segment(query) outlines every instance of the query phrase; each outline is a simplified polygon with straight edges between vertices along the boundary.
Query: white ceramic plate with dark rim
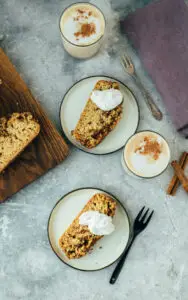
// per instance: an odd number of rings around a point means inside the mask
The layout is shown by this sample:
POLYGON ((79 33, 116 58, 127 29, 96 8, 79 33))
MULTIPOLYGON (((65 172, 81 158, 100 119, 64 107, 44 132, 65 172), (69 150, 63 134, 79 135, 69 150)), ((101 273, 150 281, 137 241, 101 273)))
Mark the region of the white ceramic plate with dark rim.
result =
POLYGON ((124 251, 127 245, 129 239, 130 231, 130 225, 128 215, 125 209, 121 203, 112 195, 102 190, 94 188, 83 188, 76 190, 72 191, 64 196, 57 202, 50 215, 48 223, 48 236, 51 247, 55 254, 59 257, 61 261, 73 268, 84 271, 94 271, 102 269, 110 265, 116 261, 121 255, 124 251), (61 249, 58 243, 60 237, 65 231, 85 205, 92 196, 97 193, 103 193, 108 195, 116 201, 117 205, 115 216, 113 218, 113 222, 115 226, 115 231, 111 234, 100 239, 94 246, 92 251, 82 258, 69 260, 61 249))
POLYGON ((65 95, 61 104, 60 111, 60 118, 63 131, 66 136, 71 143, 80 149, 89 153, 96 154, 108 154, 116 151, 122 148, 125 144, 129 137, 135 133, 137 129, 139 121, 139 110, 136 98, 129 88, 124 84, 118 80, 114 78, 105 76, 94 76, 85 78, 77 82, 69 89, 65 95), (97 81, 101 80, 110 80, 118 82, 119 86, 124 98, 123 105, 123 115, 120 121, 115 128, 99 145, 92 149, 88 149, 84 147, 78 142, 75 139, 71 134, 71 132, 75 127, 78 121, 88 99, 97 81))

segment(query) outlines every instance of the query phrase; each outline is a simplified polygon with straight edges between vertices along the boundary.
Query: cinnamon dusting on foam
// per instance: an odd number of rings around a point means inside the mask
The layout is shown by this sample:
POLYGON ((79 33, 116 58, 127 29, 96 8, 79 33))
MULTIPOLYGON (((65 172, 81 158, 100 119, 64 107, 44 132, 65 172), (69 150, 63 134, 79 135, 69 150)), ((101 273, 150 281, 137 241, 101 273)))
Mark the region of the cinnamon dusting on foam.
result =
POLYGON ((161 144, 155 139, 145 136, 144 139, 143 143, 142 143, 135 149, 135 153, 138 153, 144 155, 151 155, 154 160, 158 160, 159 157, 162 151, 161 148, 161 144))
POLYGON ((96 33, 96 27, 94 23, 85 23, 81 25, 81 27, 80 31, 79 31, 73 34, 77 37, 77 38, 81 36, 81 37, 85 38, 83 37, 89 37, 94 34, 96 33))
POLYGON ((74 6, 69 8, 62 16, 60 23, 61 31, 68 41, 77 45, 89 45, 100 39, 99 38, 104 34, 104 26, 105 28, 104 18, 101 12, 89 5, 82 6, 84 5, 78 6, 74 9, 74 6))
POLYGON ((94 34, 96 33, 96 25, 93 23, 82 23, 83 19, 88 19, 88 17, 92 15, 92 11, 88 11, 80 9, 77 9, 77 15, 78 16, 74 17, 74 21, 79 21, 81 26, 79 31, 75 32, 74 35, 77 39, 75 40, 79 40, 79 37, 85 38, 83 37, 89 37, 94 34))

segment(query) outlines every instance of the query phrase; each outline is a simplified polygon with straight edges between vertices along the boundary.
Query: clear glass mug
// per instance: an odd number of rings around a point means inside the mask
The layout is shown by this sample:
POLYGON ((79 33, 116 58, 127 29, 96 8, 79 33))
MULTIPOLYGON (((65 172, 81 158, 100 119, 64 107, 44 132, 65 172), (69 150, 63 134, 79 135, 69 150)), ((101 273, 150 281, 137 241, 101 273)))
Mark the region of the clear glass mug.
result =
POLYGON ((61 15, 59 23, 60 31, 64 47, 67 52, 72 56, 81 59, 85 59, 94 56, 99 50, 101 46, 104 37, 105 27, 105 19, 103 14, 99 8, 92 4, 83 2, 79 2, 81 3, 76 3, 66 8, 61 15), (77 10, 84 10, 82 9, 86 8, 92 11, 97 17, 98 18, 101 25, 101 32, 98 37, 98 38, 93 41, 93 42, 86 44, 78 44, 69 40, 63 31, 64 25, 65 21, 66 23, 66 18, 71 15, 71 12, 73 12, 77 10))
POLYGON ((146 130, 138 132, 130 137, 126 143, 122 154, 121 161, 123 168, 127 174, 135 178, 139 179, 148 179, 156 177, 162 174, 167 168, 169 164, 170 160, 170 148, 165 138, 160 134, 153 131, 146 130), (134 139, 140 136, 144 135, 146 136, 150 134, 154 135, 159 138, 160 138, 163 143, 163 144, 165 147, 167 156, 163 166, 159 171, 155 174, 151 176, 146 176, 139 174, 138 174, 132 169, 131 168, 128 162, 128 153, 127 149, 134 139))

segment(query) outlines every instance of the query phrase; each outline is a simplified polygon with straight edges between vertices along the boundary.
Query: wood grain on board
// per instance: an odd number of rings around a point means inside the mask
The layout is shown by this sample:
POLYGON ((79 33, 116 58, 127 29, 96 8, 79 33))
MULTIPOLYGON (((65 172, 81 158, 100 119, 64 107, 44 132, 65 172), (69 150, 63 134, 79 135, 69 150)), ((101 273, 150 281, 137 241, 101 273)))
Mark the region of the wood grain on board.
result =
POLYGON ((68 147, 63 139, 46 115, 39 103, 35 100, 30 91, 10 61, 1 48, 0 49, 0 117, 5 116, 14 112, 31 112, 35 118, 39 121, 41 128, 40 134, 22 153, 14 162, 10 164, 2 174, 0 174, 0 202, 2 202, 25 186, 33 181, 63 161, 68 154, 68 147))

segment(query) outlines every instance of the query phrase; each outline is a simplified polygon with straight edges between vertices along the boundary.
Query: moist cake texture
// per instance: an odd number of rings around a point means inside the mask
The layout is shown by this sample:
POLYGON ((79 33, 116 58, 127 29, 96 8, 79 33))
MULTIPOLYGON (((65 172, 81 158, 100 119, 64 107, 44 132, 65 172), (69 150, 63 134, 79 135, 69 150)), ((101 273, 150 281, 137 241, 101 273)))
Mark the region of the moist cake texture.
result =
POLYGON ((33 118, 32 114, 28 112, 22 113, 14 113, 8 117, 4 117, 0 118, 0 172, 2 172, 32 141, 40 132, 40 126, 37 121, 33 118))
POLYGON ((107 215, 113 217, 115 213, 116 207, 116 202, 110 197, 102 193, 98 193, 93 196, 88 202, 72 223, 65 232, 59 239, 59 244, 61 248, 69 259, 79 258, 86 255, 94 244, 103 236, 96 235, 90 232, 87 225, 79 225, 79 218, 82 213, 93 210, 107 215))
MULTIPOLYGON (((81 143, 84 147, 88 148, 92 148, 97 146, 116 126, 120 120, 122 115, 123 108, 122 103, 113 109, 109 111, 104 111, 97 107, 97 105, 89 98, 77 124, 75 130, 73 130, 72 134, 77 141, 81 143)), ((116 82, 101 80, 95 84, 94 90, 105 90, 114 88, 115 89, 119 89, 119 84, 116 82)))

